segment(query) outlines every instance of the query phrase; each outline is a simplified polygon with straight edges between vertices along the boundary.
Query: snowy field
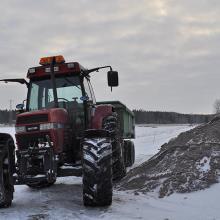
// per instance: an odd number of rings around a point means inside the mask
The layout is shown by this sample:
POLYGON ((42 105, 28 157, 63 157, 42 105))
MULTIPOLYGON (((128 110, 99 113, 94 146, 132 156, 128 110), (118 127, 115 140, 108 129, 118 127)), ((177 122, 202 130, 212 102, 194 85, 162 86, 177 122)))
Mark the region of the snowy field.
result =
MULTIPOLYGON (((26 220, 52 219, 56 220, 75 219, 91 220, 92 219, 116 219, 125 220, 129 219, 170 220, 220 220, 219 204, 220 192, 220 184, 215 184, 209 189, 188 194, 174 194, 166 198, 160 199, 154 194, 139 195, 135 195, 131 192, 126 192, 114 191, 113 203, 111 207, 103 208, 87 208, 83 206, 82 199, 82 193, 81 178, 70 177, 72 178, 59 178, 54 186, 41 190, 35 190, 31 189, 26 186, 15 186, 14 198, 12 207, 0 210, 0 220, 7 219, 26 220)), ((136 139, 134 140, 136 148, 136 161, 134 167, 140 164, 158 151, 159 147, 170 139, 182 132, 193 128, 186 125, 168 125, 160 126, 156 125, 148 126, 136 126, 136 139)), ((14 135, 14 128, 0 127, 0 132, 8 132, 14 135)))

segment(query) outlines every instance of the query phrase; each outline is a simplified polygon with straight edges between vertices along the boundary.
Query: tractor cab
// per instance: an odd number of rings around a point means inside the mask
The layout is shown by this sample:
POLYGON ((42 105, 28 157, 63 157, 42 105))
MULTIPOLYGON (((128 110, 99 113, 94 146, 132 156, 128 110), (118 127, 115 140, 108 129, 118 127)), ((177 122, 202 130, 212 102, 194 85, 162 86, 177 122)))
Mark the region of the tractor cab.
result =
MULTIPOLYGON (((22 104, 18 105, 19 109, 19 113, 16 120, 16 138, 18 147, 20 150, 35 146, 41 145, 47 142, 46 137, 48 137, 53 144, 53 146, 55 153, 62 153, 64 160, 72 161, 80 159, 80 140, 82 139, 85 130, 95 128, 91 121, 95 121, 96 125, 100 126, 100 120, 93 120, 93 114, 96 108, 96 102, 92 87, 90 83, 90 73, 103 68, 110 68, 108 75, 108 84, 112 87, 118 85, 118 73, 112 70, 110 66, 98 67, 90 70, 86 69, 77 62, 65 62, 63 56, 56 56, 54 57, 45 57, 40 59, 40 66, 29 68, 27 75, 28 81, 21 79, 6 79, 5 82, 18 82, 27 85, 28 90, 26 108, 22 104)), ((99 110, 97 110, 98 115, 99 110)))
POLYGON ((40 59, 40 66, 29 68, 27 75, 29 82, 27 82, 23 79, 18 79, 4 80, 7 81, 16 81, 23 84, 25 83, 28 88, 27 103, 25 111, 24 109, 24 105, 20 104, 17 106, 21 113, 24 112, 34 112, 46 109, 61 108, 65 109, 67 111, 71 127, 76 128, 77 134, 84 130, 90 128, 91 116, 92 108, 95 107, 96 102, 93 90, 90 81, 90 73, 103 68, 110 68, 108 75, 108 86, 113 87, 118 85, 118 73, 112 70, 111 66, 98 67, 90 70, 86 69, 77 62, 72 62, 66 63, 62 55, 59 56, 51 57, 45 57, 40 59))
POLYGON ((80 65, 80 64, 76 62, 66 63, 62 56, 57 56, 53 65, 52 64, 53 59, 49 58, 42 58, 40 61, 41 66, 29 69, 27 76, 30 80, 28 88, 28 93, 26 111, 31 112, 42 110, 44 109, 61 108, 65 109, 67 111, 71 127, 76 129, 77 133, 82 131, 88 127, 89 115, 88 109, 95 104, 95 97, 89 80, 89 76, 83 73, 87 70, 80 65), (51 72, 53 72, 53 76, 51 76, 51 72), (54 81, 50 79, 54 77, 54 81))

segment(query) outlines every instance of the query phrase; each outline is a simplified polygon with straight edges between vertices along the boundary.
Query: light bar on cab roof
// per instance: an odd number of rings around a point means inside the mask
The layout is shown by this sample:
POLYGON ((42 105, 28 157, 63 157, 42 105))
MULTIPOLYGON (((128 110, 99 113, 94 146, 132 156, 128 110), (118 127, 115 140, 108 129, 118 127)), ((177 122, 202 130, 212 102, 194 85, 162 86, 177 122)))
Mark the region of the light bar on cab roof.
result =
MULTIPOLYGON (((31 79, 36 78, 47 77, 50 75, 51 69, 52 68, 53 68, 55 74, 58 75, 64 74, 67 75, 82 73, 86 69, 79 64, 78 62, 60 63, 55 63, 55 65, 53 67, 48 63, 51 61, 44 62, 44 65, 42 60, 42 65, 35 67, 33 67, 29 68, 27 75, 27 78, 31 79), (47 62, 47 66, 46 64, 47 62)), ((58 62, 60 62, 59 60, 58 62)))
POLYGON ((52 63, 54 57, 55 57, 56 64, 57 63, 65 63, 65 60, 63 56, 61 55, 57 55, 59 56, 44 57, 40 59, 40 60, 39 64, 42 65, 48 65, 52 63))

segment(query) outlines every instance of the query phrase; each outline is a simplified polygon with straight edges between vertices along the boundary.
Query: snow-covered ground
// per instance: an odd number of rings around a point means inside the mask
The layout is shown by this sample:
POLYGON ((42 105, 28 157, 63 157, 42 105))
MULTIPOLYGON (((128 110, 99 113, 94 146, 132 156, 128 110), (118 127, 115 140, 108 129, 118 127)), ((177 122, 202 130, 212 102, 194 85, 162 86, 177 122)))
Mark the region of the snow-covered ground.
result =
MULTIPOLYGON (((83 206, 82 199, 82 193, 81 178, 72 177, 70 178, 62 178, 58 179, 56 184, 52 187, 40 190, 35 190, 31 189, 26 186, 16 186, 15 189, 13 204, 10 208, 0 210, 0 219, 19 219, 23 220, 52 219, 56 220, 75 219, 91 220, 92 219, 133 219, 166 220, 215 220, 220 219, 219 205, 220 191, 220 184, 215 184, 209 189, 188 194, 174 194, 166 198, 160 199, 154 194, 139 195, 135 195, 131 192, 123 192, 114 190, 113 203, 111 207, 103 208, 87 208, 83 206)), ((150 126, 136 126, 136 139, 134 140, 136 148, 136 158, 135 167, 157 152, 161 145, 177 135, 181 132, 193 128, 186 125, 167 125, 161 126, 154 125, 150 126)), ((14 135, 14 129, 0 127, 0 132, 8 132, 14 135)))
POLYGON ((196 126, 184 125, 157 125, 151 124, 153 125, 142 125, 136 126, 136 139, 134 139, 136 155, 136 160, 134 166, 136 166, 147 160, 148 158, 157 153, 161 145, 167 142, 172 138, 177 136, 180 133, 188 130, 196 126))

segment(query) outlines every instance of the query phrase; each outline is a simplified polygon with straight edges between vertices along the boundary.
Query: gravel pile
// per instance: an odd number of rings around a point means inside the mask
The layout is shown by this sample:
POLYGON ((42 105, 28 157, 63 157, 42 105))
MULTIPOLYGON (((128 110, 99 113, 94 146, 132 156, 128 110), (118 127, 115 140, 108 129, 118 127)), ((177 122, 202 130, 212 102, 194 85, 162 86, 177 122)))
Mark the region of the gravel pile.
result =
POLYGON ((133 190, 137 193, 139 192, 146 193, 152 191, 158 192, 158 196, 161 197, 167 196, 175 192, 182 193, 195 191, 207 188, 211 185, 218 182, 220 173, 220 117, 213 118, 213 120, 206 124, 201 125, 189 131, 182 133, 176 138, 161 146, 160 151, 150 159, 139 166, 131 170, 125 178, 121 181, 117 187, 121 190, 133 190))

